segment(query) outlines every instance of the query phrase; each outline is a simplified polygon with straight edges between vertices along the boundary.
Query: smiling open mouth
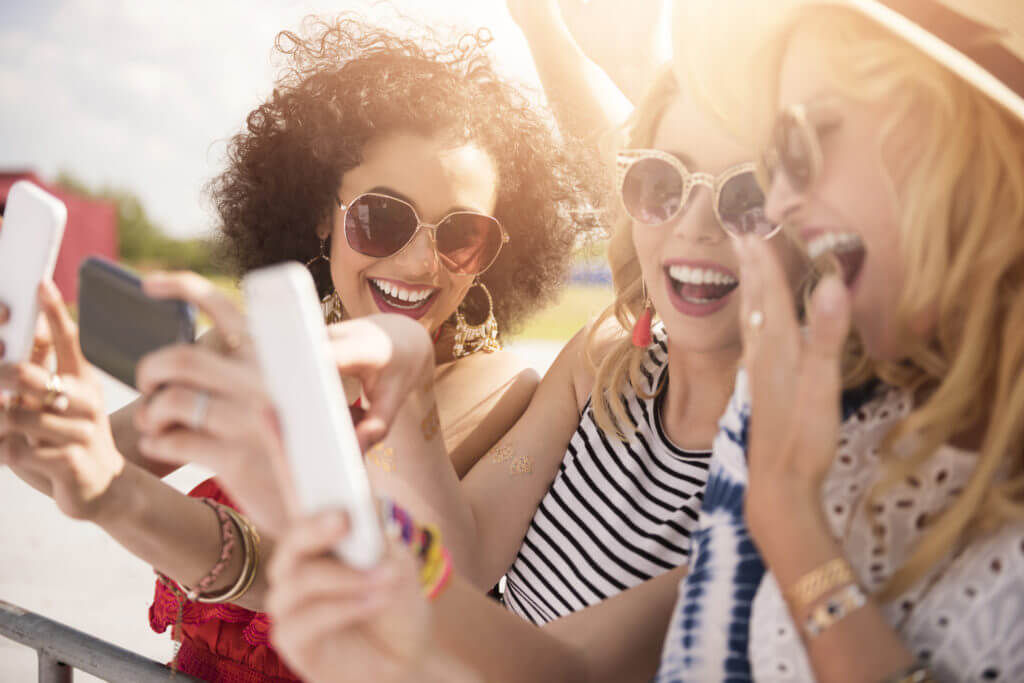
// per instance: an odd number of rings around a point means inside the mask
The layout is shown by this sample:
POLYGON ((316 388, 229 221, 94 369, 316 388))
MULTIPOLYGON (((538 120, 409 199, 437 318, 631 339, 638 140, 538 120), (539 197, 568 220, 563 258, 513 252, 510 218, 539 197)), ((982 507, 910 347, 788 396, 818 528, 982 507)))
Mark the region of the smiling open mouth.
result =
POLYGON ((388 281, 368 278, 368 282, 373 290, 387 305, 397 309, 411 311, 420 309, 430 304, 439 290, 435 288, 411 290, 388 281))
POLYGON ((856 233, 827 232, 816 236, 807 243, 807 251, 812 263, 818 268, 824 271, 838 269, 846 286, 850 286, 855 282, 864 263, 866 256, 866 252, 863 242, 856 233))
POLYGON ((731 293, 738 285, 738 280, 730 274, 720 270, 676 265, 665 267, 666 273, 676 294, 685 301, 692 304, 708 304, 721 299, 731 293))

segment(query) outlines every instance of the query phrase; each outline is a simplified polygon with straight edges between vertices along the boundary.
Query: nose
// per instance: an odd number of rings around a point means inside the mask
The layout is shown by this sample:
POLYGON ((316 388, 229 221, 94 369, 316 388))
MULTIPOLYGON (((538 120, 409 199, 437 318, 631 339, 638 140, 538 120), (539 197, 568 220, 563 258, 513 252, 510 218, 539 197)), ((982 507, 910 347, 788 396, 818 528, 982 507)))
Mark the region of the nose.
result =
POLYGON ((719 225, 714 212, 714 191, 701 184, 695 186, 691 191, 686 204, 677 218, 672 232, 677 236, 696 243, 714 244, 726 239, 727 235, 719 225))
POLYGON ((411 241, 395 258, 405 264, 417 275, 432 274, 439 269, 438 255, 436 249, 434 230, 432 226, 421 225, 411 241))
POLYGON ((777 225, 789 221, 790 217, 796 212, 802 202, 802 194, 794 190, 786 174, 782 172, 775 172, 765 200, 765 213, 768 220, 777 225))

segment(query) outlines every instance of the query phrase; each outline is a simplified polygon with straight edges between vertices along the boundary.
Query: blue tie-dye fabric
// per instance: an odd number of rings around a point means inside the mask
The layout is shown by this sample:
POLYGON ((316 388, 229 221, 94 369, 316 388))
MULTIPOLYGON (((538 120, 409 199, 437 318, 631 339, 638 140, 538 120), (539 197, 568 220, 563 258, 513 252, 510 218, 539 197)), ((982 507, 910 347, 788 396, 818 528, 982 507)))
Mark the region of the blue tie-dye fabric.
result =
MULTIPOLYGON (((748 650, 751 606, 766 569, 746 528, 743 509, 747 477, 746 453, 751 403, 746 373, 742 369, 738 374, 733 395, 721 420, 714 444, 708 482, 698 527, 692 538, 691 569, 680 585, 676 605, 666 638, 656 683, 727 681, 733 683, 752 681, 748 650)), ((844 394, 842 402, 843 419, 854 412, 875 394, 877 384, 873 383, 844 394)))

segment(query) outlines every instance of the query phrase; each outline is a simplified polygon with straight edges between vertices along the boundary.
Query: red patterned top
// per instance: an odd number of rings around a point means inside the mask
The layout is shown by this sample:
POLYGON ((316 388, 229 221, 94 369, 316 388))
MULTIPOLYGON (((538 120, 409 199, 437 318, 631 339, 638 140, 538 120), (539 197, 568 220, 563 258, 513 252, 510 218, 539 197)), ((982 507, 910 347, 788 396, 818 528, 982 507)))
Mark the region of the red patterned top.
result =
MULTIPOLYGON (((181 642, 178 658, 178 667, 182 672, 212 683, 292 683, 300 680, 285 666, 269 643, 270 621, 267 614, 255 612, 230 604, 212 604, 186 601, 182 617, 182 634, 172 633, 172 637, 181 642)), ((176 623, 178 612, 178 597, 157 580, 153 604, 149 611, 150 626, 156 632, 161 634, 176 623)), ((201 483, 188 494, 192 497, 207 498, 238 509, 213 478, 201 483)))

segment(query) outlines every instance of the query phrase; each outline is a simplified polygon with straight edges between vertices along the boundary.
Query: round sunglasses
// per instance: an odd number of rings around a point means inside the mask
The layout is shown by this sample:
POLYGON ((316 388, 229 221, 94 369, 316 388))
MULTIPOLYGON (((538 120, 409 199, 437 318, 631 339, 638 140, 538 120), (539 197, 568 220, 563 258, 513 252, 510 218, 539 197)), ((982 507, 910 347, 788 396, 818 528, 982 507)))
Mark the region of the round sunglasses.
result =
POLYGON ((403 250, 423 228, 427 229, 440 263, 451 273, 462 275, 479 275, 486 271, 495 261, 502 247, 510 238, 496 218, 485 214, 469 211, 456 211, 445 216, 435 224, 424 223, 419 217, 414 207, 406 201, 388 195, 370 192, 359 195, 347 204, 336 198, 343 220, 345 236, 350 247, 360 254, 378 258, 393 256, 403 250))
POLYGON ((777 172, 781 171, 794 191, 803 192, 818 178, 822 170, 823 158, 820 136, 839 125, 839 116, 835 109, 826 105, 814 106, 794 104, 779 113, 773 126, 770 143, 763 156, 758 171, 760 180, 765 188, 770 187, 777 172))
POLYGON ((624 209, 633 220, 644 225, 659 225, 670 221, 680 214, 694 188, 702 184, 714 192, 714 212, 720 226, 731 236, 755 235, 766 239, 778 232, 780 226, 773 224, 766 218, 764 210, 765 198, 757 179, 755 163, 745 163, 730 168, 716 177, 706 173, 689 171, 677 157, 664 151, 649 149, 629 149, 617 154, 617 184, 624 209))

